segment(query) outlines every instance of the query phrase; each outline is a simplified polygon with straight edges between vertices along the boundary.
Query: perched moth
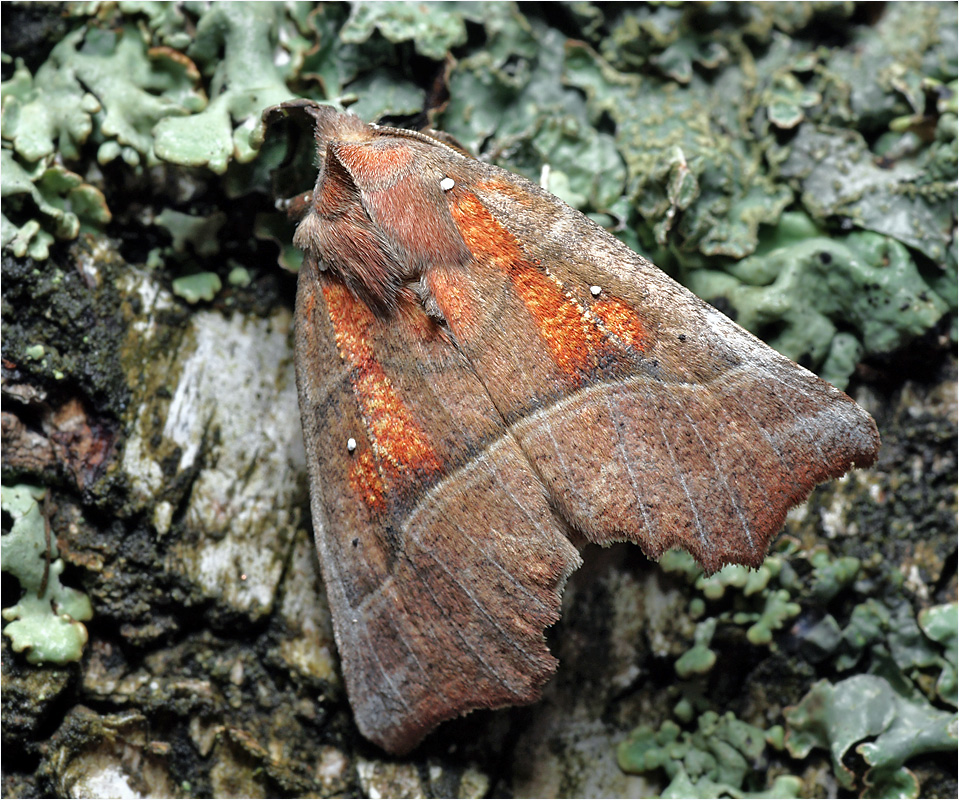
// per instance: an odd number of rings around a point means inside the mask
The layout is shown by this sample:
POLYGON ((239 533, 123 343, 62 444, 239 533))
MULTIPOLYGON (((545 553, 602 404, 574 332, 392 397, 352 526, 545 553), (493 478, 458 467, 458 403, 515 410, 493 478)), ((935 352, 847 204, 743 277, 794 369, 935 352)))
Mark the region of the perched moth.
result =
POLYGON ((730 562, 758 566, 790 507, 804 500, 815 484, 875 461, 880 440, 873 419, 843 393, 781 355, 686 290, 589 219, 525 178, 474 159, 441 136, 370 125, 332 108, 301 100, 273 107, 267 119, 295 113, 312 117, 321 168, 313 192, 303 199, 294 243, 305 252, 296 302, 296 375, 309 468, 315 536, 349 697, 362 734, 392 753, 406 753, 440 722, 472 710, 533 702, 558 664, 546 647, 544 630, 558 619, 564 581, 582 563, 574 541, 638 543, 651 559, 676 546, 686 549, 710 572, 730 562))

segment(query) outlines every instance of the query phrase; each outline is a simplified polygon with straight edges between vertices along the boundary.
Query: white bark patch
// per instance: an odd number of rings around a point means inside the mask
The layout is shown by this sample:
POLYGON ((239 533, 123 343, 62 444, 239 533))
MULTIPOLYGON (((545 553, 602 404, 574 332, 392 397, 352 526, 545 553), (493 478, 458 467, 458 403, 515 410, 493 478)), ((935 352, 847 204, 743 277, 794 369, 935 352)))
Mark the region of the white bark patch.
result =
MULTIPOLYGON (((181 524, 193 535, 179 537, 169 553, 167 568, 185 575, 205 596, 255 618, 270 612, 299 520, 299 499, 305 496, 305 464, 294 380, 290 313, 283 309, 267 319, 202 311, 193 315, 173 351, 149 346, 154 330, 153 314, 137 331, 138 339, 124 356, 135 394, 123 464, 143 508, 154 506, 154 520, 161 535, 181 524), (187 471, 196 471, 185 505, 176 500, 172 521, 163 494, 174 480, 187 471), (179 452, 174 474, 164 474, 161 464, 179 452)), ((161 295, 146 287, 137 292, 155 308, 161 295)))
POLYGON ((215 312, 203 312, 195 316, 196 349, 184 365, 164 432, 184 447, 180 470, 192 468, 202 445, 203 460, 191 494, 185 517, 187 527, 205 535, 196 542, 174 547, 173 558, 208 594, 226 599, 230 605, 257 616, 271 610, 275 591, 298 520, 290 512, 305 466, 294 382, 289 334, 291 319, 285 311, 268 320, 247 320, 237 314, 228 320, 215 312))

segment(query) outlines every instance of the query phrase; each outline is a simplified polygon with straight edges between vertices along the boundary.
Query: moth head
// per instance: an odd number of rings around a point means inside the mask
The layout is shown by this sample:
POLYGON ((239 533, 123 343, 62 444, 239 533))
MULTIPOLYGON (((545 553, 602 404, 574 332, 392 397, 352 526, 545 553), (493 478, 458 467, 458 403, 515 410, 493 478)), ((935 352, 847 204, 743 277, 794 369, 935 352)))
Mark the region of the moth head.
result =
POLYGON ((342 281, 348 289, 377 313, 389 316, 395 311, 406 268, 401 253, 368 211, 361 188, 351 171, 338 155, 339 148, 346 146, 356 137, 326 141, 324 156, 313 194, 312 204, 298 226, 294 238, 294 244, 304 251, 308 264, 342 281))
POLYGON ((448 268, 466 265, 472 257, 450 214, 445 192, 453 185, 447 171, 469 157, 454 140, 435 135, 368 124, 351 114, 338 112, 330 106, 299 102, 287 105, 313 121, 319 171, 310 202, 300 207, 302 214, 293 243, 305 252, 307 263, 341 281, 376 311, 392 314, 401 303, 415 302, 415 293, 399 291, 401 287, 417 281, 433 267, 448 268))

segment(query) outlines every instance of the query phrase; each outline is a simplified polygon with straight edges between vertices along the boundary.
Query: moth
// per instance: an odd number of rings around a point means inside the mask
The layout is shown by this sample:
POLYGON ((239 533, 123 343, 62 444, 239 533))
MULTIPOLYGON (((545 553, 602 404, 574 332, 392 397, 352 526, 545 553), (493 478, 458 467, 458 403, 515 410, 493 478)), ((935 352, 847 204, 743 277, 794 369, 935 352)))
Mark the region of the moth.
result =
POLYGON ((406 753, 440 722, 472 710, 533 702, 557 666, 543 634, 558 619, 564 582, 582 561, 573 541, 637 543, 653 560, 674 546, 688 550, 708 572, 732 562, 758 567, 790 507, 804 500, 816 484, 875 461, 880 443, 874 420, 848 396, 784 357, 686 290, 595 223, 527 179, 475 159, 443 136, 372 125, 325 105, 299 99, 267 110, 267 119, 303 113, 312 120, 320 167, 312 194, 304 197, 294 243, 305 252, 296 299, 296 372, 316 541, 348 693, 361 733, 391 753, 406 753))

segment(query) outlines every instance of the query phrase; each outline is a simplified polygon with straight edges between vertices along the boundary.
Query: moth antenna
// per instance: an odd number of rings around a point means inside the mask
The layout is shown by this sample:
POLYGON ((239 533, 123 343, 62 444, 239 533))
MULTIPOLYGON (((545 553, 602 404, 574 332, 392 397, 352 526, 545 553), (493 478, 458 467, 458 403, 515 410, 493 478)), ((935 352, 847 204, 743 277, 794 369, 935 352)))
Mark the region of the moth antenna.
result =
POLYGON ((430 130, 425 132, 379 125, 372 122, 369 126, 378 134, 386 136, 395 136, 413 139, 434 145, 438 145, 459 156, 472 160, 476 160, 472 154, 453 137, 440 131, 430 130))

